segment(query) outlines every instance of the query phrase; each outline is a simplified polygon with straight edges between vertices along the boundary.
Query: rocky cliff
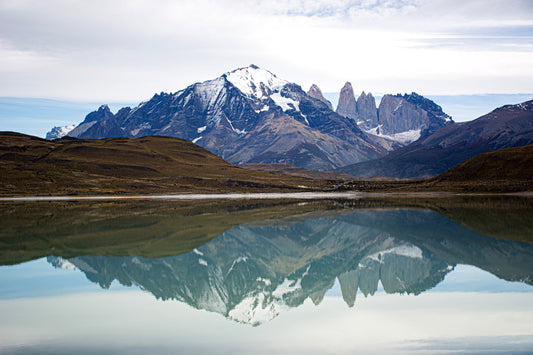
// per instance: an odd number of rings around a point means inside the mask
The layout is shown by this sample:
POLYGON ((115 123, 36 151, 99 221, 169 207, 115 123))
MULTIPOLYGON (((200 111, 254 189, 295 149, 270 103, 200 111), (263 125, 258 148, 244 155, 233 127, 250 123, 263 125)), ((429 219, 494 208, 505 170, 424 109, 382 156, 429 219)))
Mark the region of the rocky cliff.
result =
POLYGON ((378 126, 376 129, 376 133, 384 135, 394 135, 403 132, 413 132, 413 135, 425 136, 433 132, 449 123, 453 122, 450 116, 444 113, 441 107, 436 104, 432 101, 421 96, 413 92, 408 95, 385 95, 381 100, 378 111, 378 126))
POLYGON ((432 101, 414 93, 402 95, 384 95, 377 109, 375 100, 371 93, 367 94, 363 91, 356 101, 351 84, 347 82, 341 90, 337 110, 340 115, 353 119, 361 129, 368 133, 407 144, 412 142, 435 131, 446 124, 453 122, 451 118, 442 111, 441 107, 432 101))
POLYGON ((357 118, 357 113, 356 102, 352 86, 350 82, 346 82, 341 90, 339 95, 339 99, 336 111, 339 115, 356 120, 357 118))
POLYGON ((357 115, 357 120, 358 126, 365 130, 369 130, 374 128, 378 126, 378 111, 376 107, 376 103, 374 98, 371 93, 366 94, 364 90, 358 98, 356 103, 357 115))
POLYGON ((333 107, 330 101, 325 98, 322 93, 322 92, 318 86, 314 84, 313 83, 307 93, 309 96, 319 100, 323 102, 327 105, 330 110, 333 110, 333 107))

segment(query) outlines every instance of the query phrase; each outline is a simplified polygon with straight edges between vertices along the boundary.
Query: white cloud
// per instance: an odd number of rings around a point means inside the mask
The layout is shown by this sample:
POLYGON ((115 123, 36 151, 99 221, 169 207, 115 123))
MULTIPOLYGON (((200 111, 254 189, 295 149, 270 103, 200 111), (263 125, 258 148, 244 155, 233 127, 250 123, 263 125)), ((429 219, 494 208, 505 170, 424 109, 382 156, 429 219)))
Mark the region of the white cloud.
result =
POLYGON ((307 86, 315 82, 325 91, 337 91, 347 79, 366 91, 385 92, 417 91, 429 94, 493 92, 533 92, 533 19, 533 7, 529 1, 507 0, 466 1, 452 0, 413 1, 403 0, 361 0, 357 1, 325 0, 199 0, 195 1, 147 0, 124 1, 38 0, 4 0, 0 5, 0 96, 48 97, 108 101, 121 100, 134 101, 146 98, 159 91, 176 91, 192 83, 216 77, 226 71, 253 63, 267 68, 285 79, 307 86))

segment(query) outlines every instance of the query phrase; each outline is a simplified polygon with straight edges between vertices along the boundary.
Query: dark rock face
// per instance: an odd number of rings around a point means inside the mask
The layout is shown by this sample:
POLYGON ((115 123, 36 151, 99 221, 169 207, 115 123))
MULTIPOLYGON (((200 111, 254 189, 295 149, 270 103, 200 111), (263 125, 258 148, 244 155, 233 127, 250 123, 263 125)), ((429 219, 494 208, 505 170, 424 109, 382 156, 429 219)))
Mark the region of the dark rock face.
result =
POLYGON ((420 130, 420 136, 424 136, 433 132, 447 124, 453 122, 450 117, 443 112, 441 107, 436 104, 432 101, 421 96, 415 93, 408 95, 385 95, 380 102, 378 122, 379 126, 379 133, 388 135, 415 130, 420 130))
POLYGON ((350 82, 346 82, 340 92, 338 104, 336 112, 340 115, 349 118, 356 120, 357 118, 357 113, 356 102, 352 86, 350 82))
POLYGON ((479 154, 505 148, 518 147, 533 144, 533 100, 516 105, 507 105, 499 108, 473 121, 461 123, 450 123, 431 134, 418 140, 407 147, 393 152, 382 158, 345 167, 337 170, 353 175, 365 177, 374 176, 384 176, 404 178, 426 176, 435 176, 479 154))
POLYGON ((308 95, 297 85, 278 78, 267 70, 251 66, 227 73, 216 79, 192 85, 175 93, 160 93, 133 109, 125 108, 114 115, 103 107, 87 116, 86 120, 69 134, 74 137, 90 138, 125 137, 131 138, 152 135, 165 135, 186 139, 233 163, 288 163, 308 169, 327 170, 353 163, 379 157, 396 146, 389 141, 368 135, 361 131, 353 120, 341 116, 332 111, 327 102, 308 95))
MULTIPOLYGON (((107 105, 101 105, 97 111, 92 112, 87 115, 82 123, 68 133, 68 136, 75 137, 82 137, 86 130, 90 129, 91 127, 100 122, 106 122, 111 121, 114 117, 113 113, 112 113, 107 105)), ((107 137, 120 137, 120 135, 111 135, 107 137)))
POLYGON ((322 92, 318 86, 314 84, 312 84, 312 85, 308 91, 307 94, 308 95, 323 102, 327 105, 330 110, 333 110, 333 107, 330 101, 329 101, 323 96, 322 92))
POLYGON ((371 93, 365 94, 364 90, 357 100, 356 105, 358 125, 365 130, 369 130, 378 126, 378 112, 376 106, 375 100, 371 93))
POLYGON ((114 116, 110 109, 107 105, 101 105, 98 110, 90 113, 86 116, 84 122, 87 123, 87 122, 100 121, 108 119, 113 117, 114 116))

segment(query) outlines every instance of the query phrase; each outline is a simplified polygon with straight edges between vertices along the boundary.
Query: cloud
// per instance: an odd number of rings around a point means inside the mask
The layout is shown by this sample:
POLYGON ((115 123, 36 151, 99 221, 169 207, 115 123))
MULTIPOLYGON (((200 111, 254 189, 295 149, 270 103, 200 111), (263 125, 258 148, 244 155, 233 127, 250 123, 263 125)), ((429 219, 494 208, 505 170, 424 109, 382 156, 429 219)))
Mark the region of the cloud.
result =
POLYGON ((508 0, 465 1, 453 0, 410 1, 406 0, 287 0, 198 0, 194 1, 146 0, 85 1, 81 0, 3 0, 0 4, 0 96, 22 96, 103 100, 139 101, 159 91, 177 91, 192 83, 216 77, 226 71, 253 63, 267 68, 284 78, 307 86, 316 81, 324 91, 337 91, 345 80, 351 80, 367 91, 388 92, 411 90, 436 94, 455 93, 532 91, 533 71, 530 64, 533 60, 533 9, 530 1, 508 0), (471 82, 484 82, 476 86, 471 82))

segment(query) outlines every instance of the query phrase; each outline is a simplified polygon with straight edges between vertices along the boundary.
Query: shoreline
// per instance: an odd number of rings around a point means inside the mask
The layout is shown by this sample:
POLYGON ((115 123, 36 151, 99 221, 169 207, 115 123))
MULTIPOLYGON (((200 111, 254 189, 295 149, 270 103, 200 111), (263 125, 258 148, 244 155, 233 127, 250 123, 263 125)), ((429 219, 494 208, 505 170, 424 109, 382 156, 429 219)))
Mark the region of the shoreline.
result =
POLYGON ((384 193, 362 192, 359 191, 355 192, 301 192, 295 193, 291 192, 285 193, 218 193, 200 194, 196 193, 188 194, 139 195, 77 195, 73 196, 67 195, 51 195, 43 196, 36 195, 0 196, 0 202, 41 202, 64 201, 94 201, 117 200, 182 200, 186 201, 201 200, 258 200, 285 199, 304 200, 336 198, 349 199, 358 199, 372 197, 394 197, 398 198, 411 197, 421 197, 425 198, 432 197, 448 197, 503 196, 533 197, 533 192, 501 193, 466 193, 444 192, 420 192, 384 193))

